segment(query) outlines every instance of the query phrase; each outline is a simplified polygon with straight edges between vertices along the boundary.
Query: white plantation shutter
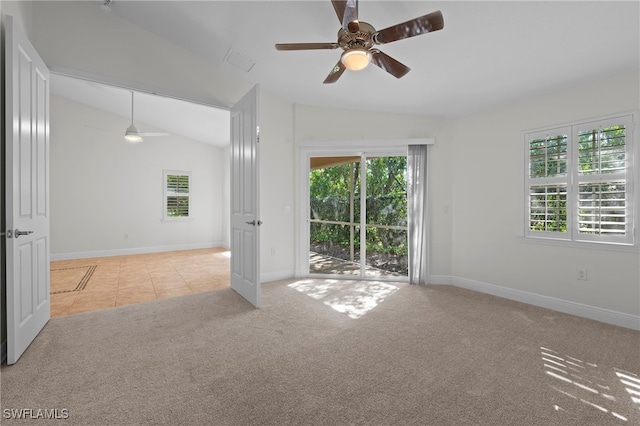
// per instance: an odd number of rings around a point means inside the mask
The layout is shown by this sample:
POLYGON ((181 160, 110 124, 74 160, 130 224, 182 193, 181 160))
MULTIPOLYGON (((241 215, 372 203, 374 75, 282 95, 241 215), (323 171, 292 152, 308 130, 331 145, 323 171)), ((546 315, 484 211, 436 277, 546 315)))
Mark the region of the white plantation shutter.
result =
POLYGON ((634 170, 633 165, 633 115, 574 124, 564 127, 525 133, 526 171, 526 215, 525 235, 531 237, 626 244, 634 244, 633 185, 634 170))
POLYGON ((570 188, 568 171, 570 162, 570 158, 568 146, 571 133, 571 127, 563 127, 526 134, 526 148, 528 169, 526 178, 528 198, 527 202, 528 222, 525 234, 529 236, 539 234, 558 239, 568 239, 567 229, 569 218, 567 214, 567 201, 570 188))
POLYGON ((566 233, 567 229, 567 214, 566 210, 567 194, 567 185, 532 185, 529 187, 530 211, 530 230, 535 231, 555 232, 566 233))
POLYGON ((576 144, 575 149, 578 165, 575 175, 578 189, 576 213, 577 217, 577 240, 628 243, 633 243, 632 215, 630 199, 632 195, 628 188, 633 187, 626 182, 632 178, 632 151, 628 135, 632 132, 632 121, 631 116, 617 118, 576 125, 576 144))
POLYGON ((163 220, 185 219, 190 217, 191 174, 187 172, 168 171, 166 169, 163 173, 164 199, 163 208, 163 220))

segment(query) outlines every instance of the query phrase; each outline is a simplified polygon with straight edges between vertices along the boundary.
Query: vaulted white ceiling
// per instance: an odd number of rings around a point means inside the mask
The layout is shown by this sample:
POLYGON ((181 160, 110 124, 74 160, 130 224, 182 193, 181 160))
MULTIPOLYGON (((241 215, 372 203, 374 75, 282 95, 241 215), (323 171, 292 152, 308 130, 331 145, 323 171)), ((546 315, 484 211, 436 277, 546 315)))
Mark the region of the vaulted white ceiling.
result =
POLYGON ((330 1, 130 1, 114 0, 111 4, 111 12, 231 70, 295 103, 324 106, 450 117, 468 114, 498 103, 537 94, 541 92, 626 70, 638 69, 640 61, 640 7, 638 2, 592 1, 359 1, 359 19, 381 29, 438 10, 442 11, 445 23, 443 30, 379 46, 381 50, 413 69, 400 80, 372 65, 360 72, 348 71, 333 85, 321 84, 339 58, 341 50, 291 51, 275 51, 274 43, 305 42, 335 42, 340 24, 330 1), (249 72, 241 71, 223 60, 230 48, 256 62, 249 72))
MULTIPOLYGON (((330 0, 310 1, 143 1, 113 0, 107 12, 121 17, 295 103, 307 105, 448 117, 465 115, 505 102, 593 79, 640 68, 640 3, 636 1, 386 1, 359 0, 359 19, 381 29, 438 10, 442 12, 445 24, 442 30, 379 46, 382 51, 410 67, 411 71, 400 80, 372 65, 361 71, 346 71, 337 83, 326 85, 322 83, 339 59, 342 50, 276 51, 274 43, 335 42, 340 25, 330 0), (255 63, 247 73, 225 60, 230 48, 255 63)), ((169 132, 220 146, 228 143, 228 111, 142 93, 136 95, 136 120, 169 132)), ((54 92, 125 117, 130 115, 130 93, 123 89, 55 76, 52 85, 54 92)))
MULTIPOLYGON (((228 110, 213 107, 157 95, 134 91, 134 121, 140 132, 165 132, 222 148, 230 143, 230 119, 228 110)), ((124 88, 94 82, 52 73, 51 80, 51 88, 53 93, 58 95, 131 120, 132 92, 124 88)), ((126 126, 115 129, 98 129, 119 133, 124 137, 126 126)))

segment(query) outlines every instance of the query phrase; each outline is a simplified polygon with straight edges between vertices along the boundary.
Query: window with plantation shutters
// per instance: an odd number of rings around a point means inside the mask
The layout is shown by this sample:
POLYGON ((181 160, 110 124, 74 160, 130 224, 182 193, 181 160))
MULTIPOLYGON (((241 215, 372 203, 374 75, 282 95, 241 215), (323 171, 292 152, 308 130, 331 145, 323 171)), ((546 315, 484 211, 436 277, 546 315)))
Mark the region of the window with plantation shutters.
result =
POLYGON ((169 171, 165 170, 163 174, 164 198, 164 212, 163 216, 164 220, 173 220, 190 218, 191 175, 189 172, 185 172, 169 171))
POLYGON ((587 242, 615 243, 630 245, 637 244, 635 238, 633 202, 634 173, 633 148, 634 115, 611 118, 574 124, 561 127, 525 133, 526 172, 525 181, 526 207, 525 236, 587 242))
POLYGON ((529 135, 527 143, 529 168, 528 173, 528 193, 529 231, 543 232, 551 236, 562 237, 567 232, 567 197, 568 185, 567 170, 569 158, 568 153, 569 128, 558 128, 529 135))

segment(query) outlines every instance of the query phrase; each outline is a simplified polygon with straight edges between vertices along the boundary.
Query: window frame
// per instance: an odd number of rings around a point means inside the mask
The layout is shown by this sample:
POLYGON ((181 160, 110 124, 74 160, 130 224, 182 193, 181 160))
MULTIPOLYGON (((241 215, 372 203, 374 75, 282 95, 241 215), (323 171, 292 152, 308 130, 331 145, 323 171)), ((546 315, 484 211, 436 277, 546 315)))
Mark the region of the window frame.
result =
POLYGON ((524 165, 523 221, 524 239, 530 241, 549 242, 581 246, 607 246, 613 248, 621 248, 630 247, 636 250, 640 247, 636 229, 639 218, 637 201, 639 197, 637 175, 638 162, 637 121, 637 111, 578 121, 548 128, 523 131, 524 165), (615 182, 625 181, 625 236, 597 235, 579 232, 579 185, 615 182), (625 166, 623 171, 608 173, 581 174, 579 159, 579 133, 584 130, 608 127, 614 125, 625 125, 625 166), (566 185, 566 232, 537 231, 531 229, 531 197, 530 188, 537 185, 545 186, 554 185, 566 185), (547 177, 531 177, 530 144, 532 140, 562 133, 567 134, 567 143, 566 174, 547 177))
POLYGON ((162 207, 163 213, 162 220, 166 222, 171 222, 193 220, 192 211, 192 201, 193 185, 192 174, 190 171, 168 170, 163 170, 163 179, 162 183, 163 189, 162 207), (179 193, 179 197, 186 197, 188 200, 188 214, 185 216, 172 216, 168 214, 168 197, 177 196, 178 193, 170 192, 168 187, 167 180, 169 176, 186 176, 188 179, 188 193, 179 193))

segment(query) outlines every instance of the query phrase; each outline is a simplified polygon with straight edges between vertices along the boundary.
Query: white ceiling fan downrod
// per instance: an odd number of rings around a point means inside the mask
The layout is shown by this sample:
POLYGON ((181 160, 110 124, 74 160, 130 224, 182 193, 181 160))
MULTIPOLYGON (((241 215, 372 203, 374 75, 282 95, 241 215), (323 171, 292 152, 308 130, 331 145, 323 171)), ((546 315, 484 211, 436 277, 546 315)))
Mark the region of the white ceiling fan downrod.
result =
POLYGON ((131 91, 131 124, 127 129, 124 137, 127 142, 134 143, 138 143, 144 141, 138 129, 134 124, 134 93, 135 92, 131 91))

